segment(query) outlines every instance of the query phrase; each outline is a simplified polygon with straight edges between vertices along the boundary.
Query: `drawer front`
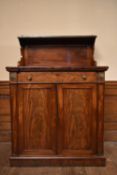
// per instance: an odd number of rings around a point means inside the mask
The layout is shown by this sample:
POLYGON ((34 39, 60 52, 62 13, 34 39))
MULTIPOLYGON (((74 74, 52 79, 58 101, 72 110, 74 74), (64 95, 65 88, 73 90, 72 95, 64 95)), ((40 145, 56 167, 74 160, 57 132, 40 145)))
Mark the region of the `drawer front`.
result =
POLYGON ((29 83, 27 82, 34 83, 32 82, 45 83, 66 83, 73 82, 71 83, 76 82, 95 82, 96 80, 96 73, 94 72, 21 72, 20 74, 19 72, 18 78, 18 82, 24 82, 29 83))

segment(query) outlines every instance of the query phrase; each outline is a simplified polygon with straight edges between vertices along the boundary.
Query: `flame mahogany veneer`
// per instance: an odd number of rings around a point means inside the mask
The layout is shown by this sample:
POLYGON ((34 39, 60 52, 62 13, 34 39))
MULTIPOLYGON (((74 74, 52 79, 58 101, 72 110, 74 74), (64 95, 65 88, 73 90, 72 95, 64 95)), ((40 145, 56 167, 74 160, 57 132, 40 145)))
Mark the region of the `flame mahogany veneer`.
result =
POLYGON ((11 106, 12 134, 12 154, 10 158, 10 162, 12 166, 62 166, 105 166, 105 159, 103 154, 104 112, 104 88, 105 80, 104 73, 108 67, 102 67, 96 66, 96 62, 94 59, 94 45, 96 36, 72 36, 70 37, 19 37, 19 40, 21 48, 21 59, 18 63, 18 67, 7 67, 7 69, 10 73, 10 84, 11 106))

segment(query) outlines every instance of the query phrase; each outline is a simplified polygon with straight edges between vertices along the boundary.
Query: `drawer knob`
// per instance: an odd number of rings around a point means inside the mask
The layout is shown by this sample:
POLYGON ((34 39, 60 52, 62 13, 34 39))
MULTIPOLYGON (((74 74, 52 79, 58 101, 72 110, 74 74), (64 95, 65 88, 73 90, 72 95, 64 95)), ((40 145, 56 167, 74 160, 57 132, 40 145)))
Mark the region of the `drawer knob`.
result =
POLYGON ((27 80, 28 78, 28 81, 32 81, 32 76, 28 76, 27 80))
POLYGON ((82 79, 85 80, 87 79, 87 76, 86 75, 82 75, 82 79))

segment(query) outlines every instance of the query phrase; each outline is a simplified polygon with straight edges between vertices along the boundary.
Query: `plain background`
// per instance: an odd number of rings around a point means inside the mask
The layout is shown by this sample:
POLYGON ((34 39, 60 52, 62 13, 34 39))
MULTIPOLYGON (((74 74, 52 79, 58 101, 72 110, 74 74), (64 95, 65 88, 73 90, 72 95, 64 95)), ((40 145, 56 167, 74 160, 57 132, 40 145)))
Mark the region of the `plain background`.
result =
POLYGON ((106 80, 117 80, 117 0, 0 0, 0 80, 8 80, 9 76, 5 69, 6 66, 16 66, 18 61, 20 60, 20 48, 17 37, 22 35, 25 36, 39 36, 72 35, 98 35, 95 46, 95 58, 97 61, 98 65, 108 65, 109 69, 106 74, 106 80))

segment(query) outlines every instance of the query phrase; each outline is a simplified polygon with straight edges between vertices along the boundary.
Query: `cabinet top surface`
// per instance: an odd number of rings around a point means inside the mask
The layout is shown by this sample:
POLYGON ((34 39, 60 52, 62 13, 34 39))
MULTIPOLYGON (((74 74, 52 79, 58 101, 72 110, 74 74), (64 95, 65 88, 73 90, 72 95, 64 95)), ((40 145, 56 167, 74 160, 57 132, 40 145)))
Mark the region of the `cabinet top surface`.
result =
POLYGON ((12 72, 79 72, 77 71, 82 72, 103 72, 107 70, 108 68, 108 66, 100 66, 84 67, 60 67, 56 68, 52 67, 42 67, 36 66, 38 67, 34 66, 21 66, 17 67, 6 67, 7 71, 12 72))

